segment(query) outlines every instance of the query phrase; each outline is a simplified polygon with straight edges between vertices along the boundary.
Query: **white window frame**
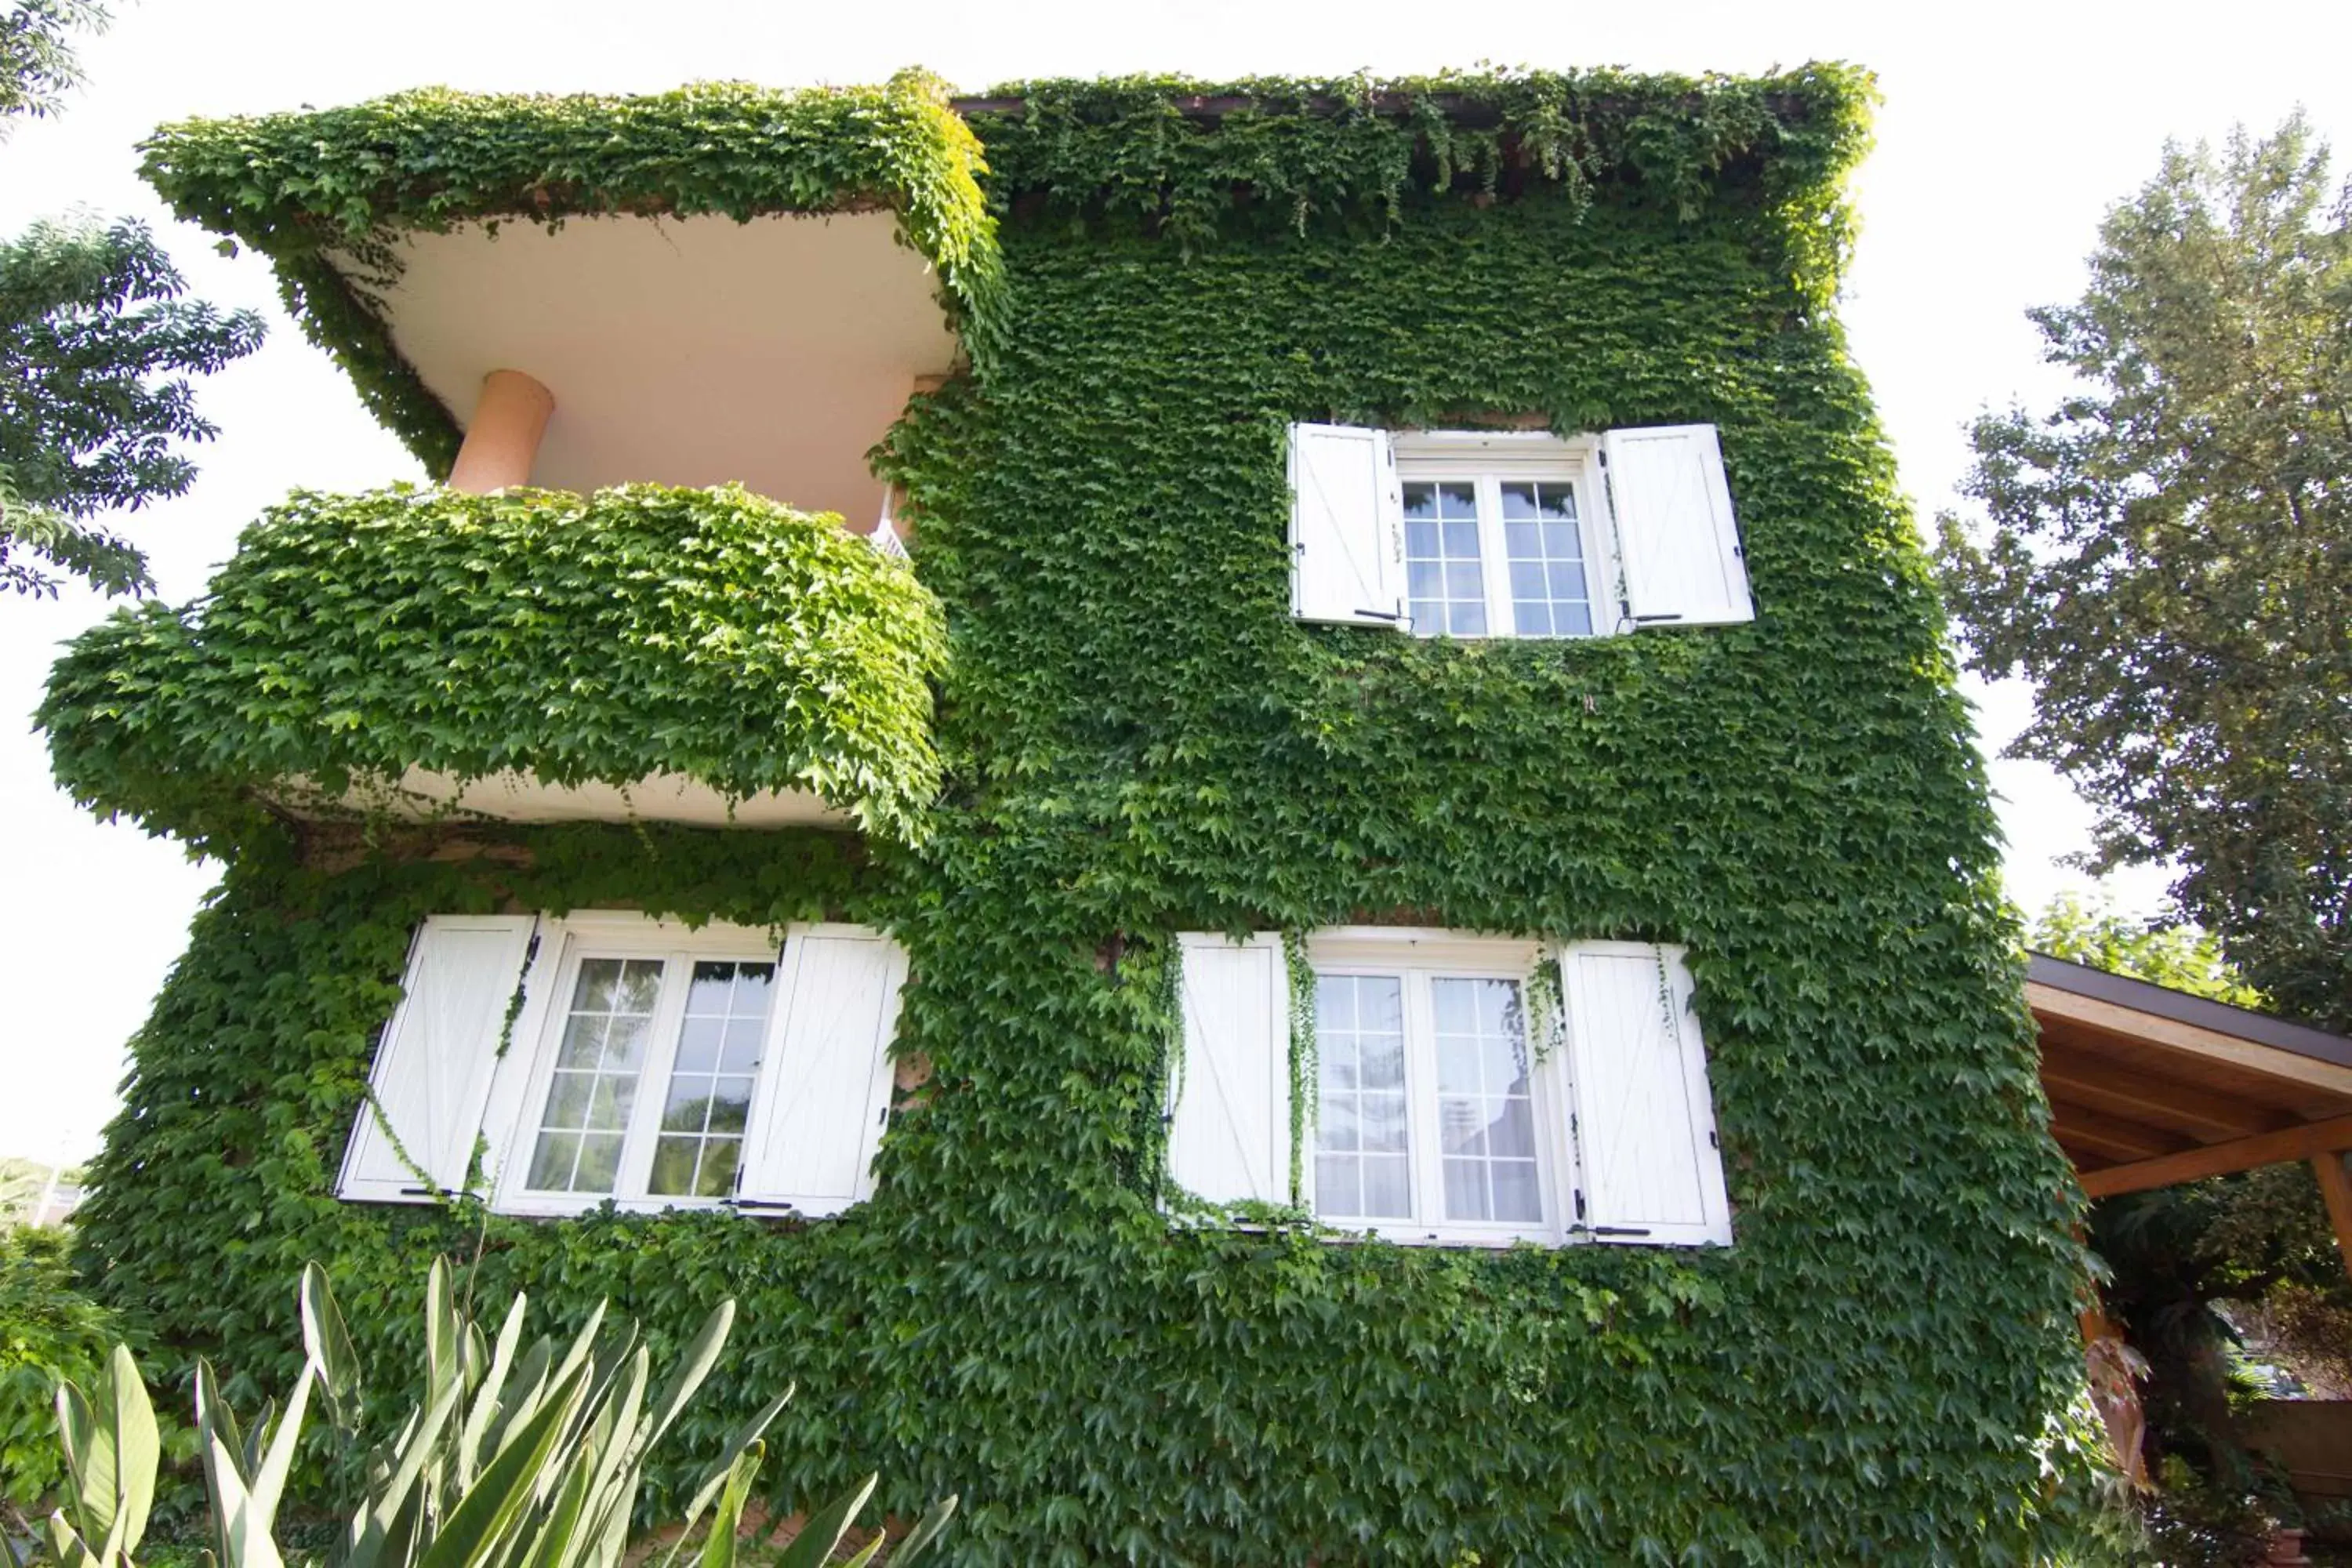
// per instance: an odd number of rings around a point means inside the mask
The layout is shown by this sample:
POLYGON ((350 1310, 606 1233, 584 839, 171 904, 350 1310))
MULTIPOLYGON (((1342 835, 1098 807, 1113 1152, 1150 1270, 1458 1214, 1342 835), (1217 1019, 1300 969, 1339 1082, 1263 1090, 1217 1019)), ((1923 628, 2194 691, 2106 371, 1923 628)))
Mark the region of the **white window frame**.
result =
POLYGON ((1509 979, 1521 985, 1523 1017, 1533 1030, 1526 1005, 1534 971, 1547 950, 1539 941, 1425 928, 1343 927, 1317 931, 1307 939, 1307 958, 1315 975, 1401 976, 1404 983, 1408 1149, 1415 1217, 1391 1220, 1324 1216, 1318 1211, 1315 1195, 1319 1083, 1305 1086, 1318 1097, 1304 1121, 1305 1148, 1300 1151, 1301 1201, 1320 1226, 1346 1234, 1372 1234, 1404 1244, 1506 1247, 1522 1241, 1554 1247, 1588 1239, 1576 1232, 1572 1199, 1579 1173, 1560 1057, 1529 1034, 1530 1092, 1543 1214, 1539 1222, 1444 1220, 1443 1153, 1439 1144, 1437 1068, 1429 983, 1435 978, 1509 979))
POLYGON ((713 922, 696 928, 633 912, 585 911, 541 921, 539 950, 525 975, 525 1005, 518 1016, 485 1125, 497 1171, 491 1207, 499 1213, 529 1217, 574 1217, 609 1203, 629 1212, 731 1208, 733 1199, 646 1192, 660 1114, 675 1060, 691 967, 696 961, 767 963, 777 966, 738 1170, 751 1159, 750 1141, 768 1119, 782 1026, 792 1005, 782 947, 791 934, 871 934, 857 927, 795 924, 785 931, 713 922), (527 1186, 530 1168, 580 964, 589 958, 658 958, 667 964, 612 1193, 540 1192, 527 1186))
MULTIPOLYGON (((1453 637, 1458 640, 1519 639, 1510 587, 1508 555, 1500 498, 1501 484, 1519 480, 1566 482, 1573 487, 1593 629, 1590 634, 1525 633, 1526 640, 1577 640, 1624 632, 1622 577, 1614 522, 1598 437, 1562 437, 1549 432, 1420 431, 1392 434, 1397 483, 1471 480, 1477 488, 1480 559, 1488 628, 1485 634, 1458 634, 1411 626, 1412 635, 1424 637, 1453 637)), ((1412 599, 1409 573, 1402 590, 1409 615, 1412 599)))

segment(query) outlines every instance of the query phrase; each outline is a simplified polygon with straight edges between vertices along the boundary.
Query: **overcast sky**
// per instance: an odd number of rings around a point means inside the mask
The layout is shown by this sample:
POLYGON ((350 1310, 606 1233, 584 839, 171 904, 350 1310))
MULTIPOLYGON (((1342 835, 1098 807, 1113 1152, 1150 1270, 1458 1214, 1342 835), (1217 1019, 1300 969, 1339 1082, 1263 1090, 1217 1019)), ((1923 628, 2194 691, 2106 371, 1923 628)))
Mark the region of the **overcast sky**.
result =
MULTIPOLYGON (((173 225, 135 175, 134 142, 167 119, 337 104, 427 83, 473 89, 652 91, 698 79, 744 79, 772 85, 872 81, 919 63, 968 90, 1022 77, 1179 70, 1197 75, 1411 73, 1488 62, 1753 72, 1822 58, 1856 61, 1877 71, 1886 100, 1854 193, 1863 231, 1842 311, 1923 520, 1947 505, 1968 458, 1961 426, 1980 405, 2046 399, 2054 386, 2022 311, 2076 295, 2100 214, 2152 174, 2165 139, 2220 138, 2237 121, 2266 131, 2300 103, 2326 134, 2352 127, 2352 5, 2245 5, 2222 12, 2155 5, 1690 4, 1472 6, 1362 4, 835 5, 411 0, 365 8, 310 0, 147 1, 84 50, 91 80, 58 120, 22 125, 0 150, 0 234, 76 205, 152 219, 200 296, 270 315, 270 344, 204 387, 203 407, 223 430, 191 495, 131 521, 169 601, 193 596, 258 509, 297 486, 350 490, 424 476, 278 310, 266 262, 217 257, 207 236, 173 225)), ((0 724, 0 1154, 79 1158, 93 1151, 135 1029, 214 876, 167 842, 91 821, 53 788, 41 741, 17 721, 0 724)), ((2011 894, 2031 909, 2082 879, 2052 861, 2084 846, 2091 814, 2047 769, 1997 762, 2011 894)), ((30 714, 55 645, 106 612, 90 595, 48 603, 0 598, 0 713, 30 714)), ((1988 750, 2005 744, 2029 711, 2024 691, 1976 689, 1988 750)), ((2116 902, 2137 911, 2158 908, 2166 878, 2140 872, 2110 879, 2116 902)))

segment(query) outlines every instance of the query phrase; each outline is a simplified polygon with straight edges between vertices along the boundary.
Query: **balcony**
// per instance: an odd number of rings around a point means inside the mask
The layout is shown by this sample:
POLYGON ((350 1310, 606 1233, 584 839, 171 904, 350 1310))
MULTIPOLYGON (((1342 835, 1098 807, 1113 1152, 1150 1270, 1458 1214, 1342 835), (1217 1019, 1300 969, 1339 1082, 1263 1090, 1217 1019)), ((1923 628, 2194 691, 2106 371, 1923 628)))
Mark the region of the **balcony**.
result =
POLYGON ((800 512, 742 489, 630 485, 581 494, 521 489, 482 495, 403 487, 351 497, 298 493, 250 527, 204 598, 178 609, 153 604, 118 613, 69 645, 39 711, 59 781, 86 805, 207 847, 236 843, 264 816, 538 821, 636 819, 754 828, 823 825, 915 840, 940 778, 929 735, 930 684, 945 656, 940 608, 908 567, 823 516, 800 512))
POLYGON ((587 492, 622 484, 732 485, 871 527, 883 495, 865 459, 915 392, 959 371, 992 339, 1003 288, 993 226, 979 185, 979 144, 935 79, 909 70, 879 86, 784 90, 709 83, 642 98, 415 91, 351 107, 173 124, 145 142, 144 174, 178 214, 268 258, 304 331, 336 358, 368 406, 440 479, 463 490, 528 485, 587 492))

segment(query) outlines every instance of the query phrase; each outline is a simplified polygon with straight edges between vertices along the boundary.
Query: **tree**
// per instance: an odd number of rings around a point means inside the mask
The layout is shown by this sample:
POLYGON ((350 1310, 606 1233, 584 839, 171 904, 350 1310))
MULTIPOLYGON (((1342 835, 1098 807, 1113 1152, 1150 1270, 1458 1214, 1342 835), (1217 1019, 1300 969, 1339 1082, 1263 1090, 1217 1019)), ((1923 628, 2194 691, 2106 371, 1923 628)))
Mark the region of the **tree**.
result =
MULTIPOLYGON (((107 594, 134 593, 148 584, 143 555, 95 518, 185 492, 195 472, 176 444, 207 440, 217 431, 196 413, 189 374, 209 374, 259 346, 264 324, 253 311, 223 312, 183 299, 184 282, 144 225, 80 218, 37 224, 19 238, 0 243, 0 585, 23 593, 55 593, 58 583, 44 565, 82 577, 107 594)), ((89 0, 22 0, 0 12, 0 138, 16 116, 50 113, 80 75, 70 44, 75 28, 103 26, 108 14, 89 0)))
POLYGON ((2091 906, 2071 893, 2061 893, 2046 906, 2031 931, 2030 942, 2035 951, 2116 974, 2125 975, 2241 1007, 2261 1008, 2263 1000, 2228 961, 2211 936, 2192 926, 2134 921, 2105 905, 2091 906))
POLYGON ((40 223, 15 240, 0 242, 0 363, 12 373, 0 377, 0 584, 22 592, 55 591, 55 580, 32 563, 42 560, 82 576, 110 595, 135 591, 147 584, 143 556, 122 537, 89 521, 108 510, 135 510, 152 500, 185 493, 196 470, 172 443, 209 439, 216 429, 198 415, 186 373, 208 374, 258 347, 264 325, 251 310, 227 314, 182 299, 184 280, 143 225, 129 219, 104 226, 87 221, 40 223))
POLYGON ((70 40, 77 30, 100 31, 110 19, 106 9, 93 0, 19 0, 0 13, 0 138, 5 138, 8 120, 22 115, 40 116, 54 112, 63 93, 80 81, 80 70, 70 40))
POLYGON ((1971 426, 1976 462, 1963 489, 1990 513, 1990 536, 1979 542, 1952 515, 1941 519, 1938 561, 1973 669, 1993 679, 2021 672, 2036 687, 2036 713, 2012 753, 2051 762, 2099 809, 2095 864, 2176 863, 2174 895, 2280 1011, 2340 1028, 2352 1026, 2352 188, 2330 199, 2327 153, 2298 115, 2264 141, 2236 132, 2221 153, 2168 146, 2157 178, 2106 216, 2080 302, 2031 312, 2050 361, 2073 372, 2080 385, 2049 412, 1988 414, 1971 426))

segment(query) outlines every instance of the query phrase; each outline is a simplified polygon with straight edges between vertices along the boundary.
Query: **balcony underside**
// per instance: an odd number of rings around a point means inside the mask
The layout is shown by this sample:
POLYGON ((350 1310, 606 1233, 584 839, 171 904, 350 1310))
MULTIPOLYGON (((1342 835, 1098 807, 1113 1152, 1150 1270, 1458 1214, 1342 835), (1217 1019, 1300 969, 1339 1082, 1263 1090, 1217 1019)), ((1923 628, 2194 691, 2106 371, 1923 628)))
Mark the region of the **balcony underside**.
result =
POLYGON ((310 818, 361 816, 421 821, 460 819, 532 824, 640 821, 697 826, 768 828, 802 826, 854 827, 853 816, 811 792, 766 790, 733 799, 701 781, 677 773, 654 773, 626 786, 593 781, 575 785, 550 784, 525 772, 511 771, 463 781, 443 773, 412 767, 394 783, 358 785, 331 798, 296 780, 273 795, 274 803, 297 816, 310 818))
POLYGON ((882 493, 865 456, 895 422, 918 380, 949 374, 958 352, 931 267, 899 238, 897 215, 880 210, 812 216, 573 218, 553 232, 527 222, 404 234, 394 243, 398 276, 373 284, 394 346, 460 422, 470 419, 485 374, 502 368, 525 372, 552 393, 555 409, 530 476, 534 485, 585 492, 626 481, 700 487, 739 482, 755 492, 870 525, 882 493))

